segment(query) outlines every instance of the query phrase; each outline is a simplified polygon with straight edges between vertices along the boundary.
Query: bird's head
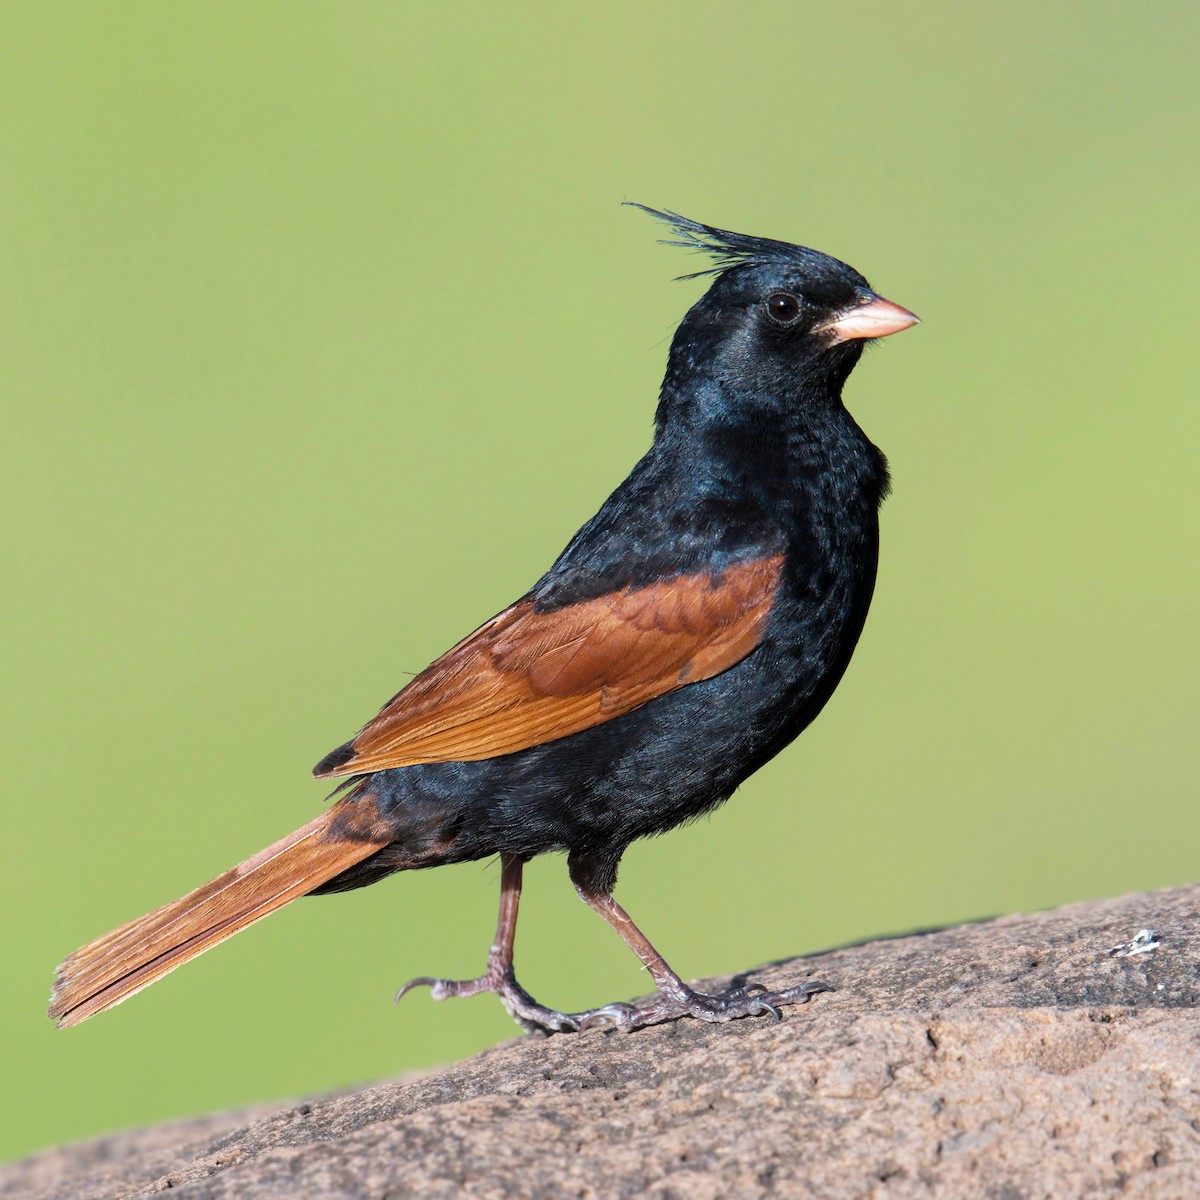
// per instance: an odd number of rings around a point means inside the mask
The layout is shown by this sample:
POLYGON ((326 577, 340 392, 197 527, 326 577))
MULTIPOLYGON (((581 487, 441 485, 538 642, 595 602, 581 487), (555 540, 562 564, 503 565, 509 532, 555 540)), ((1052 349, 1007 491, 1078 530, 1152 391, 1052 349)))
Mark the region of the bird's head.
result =
POLYGON ((815 403, 825 396, 836 397, 867 342, 918 324, 916 315, 875 293, 864 277, 846 263, 807 247, 720 230, 676 215, 635 205, 668 224, 674 235, 663 242, 704 253, 715 259, 715 266, 682 277, 715 276, 709 290, 688 312, 675 335, 663 398, 673 383, 693 385, 705 377, 741 395, 755 395, 764 402, 790 405, 805 399, 815 403))

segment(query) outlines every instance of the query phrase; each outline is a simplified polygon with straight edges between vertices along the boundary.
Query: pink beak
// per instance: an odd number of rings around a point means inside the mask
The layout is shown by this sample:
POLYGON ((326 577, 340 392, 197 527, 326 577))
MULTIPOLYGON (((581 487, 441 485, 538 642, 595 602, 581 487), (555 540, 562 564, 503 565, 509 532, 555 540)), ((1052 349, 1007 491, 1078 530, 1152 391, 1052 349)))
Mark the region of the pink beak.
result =
POLYGON ((816 332, 832 332, 834 343, 858 339, 874 339, 902 331, 920 322, 919 318, 908 310, 881 297, 876 297, 864 303, 846 310, 817 328, 816 332))

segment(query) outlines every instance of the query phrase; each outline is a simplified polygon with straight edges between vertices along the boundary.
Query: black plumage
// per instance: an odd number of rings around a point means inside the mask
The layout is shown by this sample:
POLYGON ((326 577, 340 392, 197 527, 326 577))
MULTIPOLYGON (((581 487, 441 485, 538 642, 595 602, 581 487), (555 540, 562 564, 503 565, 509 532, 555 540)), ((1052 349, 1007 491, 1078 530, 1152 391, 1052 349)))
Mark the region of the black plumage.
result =
MULTIPOLYGON (((810 249, 724 231, 647 209, 670 225, 672 242, 716 257, 711 286, 684 318, 672 342, 650 449, 527 595, 412 681, 358 737, 320 761, 316 774, 344 777, 342 798, 303 845, 306 892, 347 891, 399 870, 500 855, 504 866, 500 925, 485 976, 468 982, 421 979, 440 997, 493 990, 523 1025, 565 1029, 603 1020, 628 1029, 685 1012, 722 1021, 804 998, 812 988, 708 997, 685 986, 611 898, 621 856, 630 843, 708 812, 814 719, 840 680, 864 625, 877 573, 878 508, 889 487, 886 461, 847 412, 840 395, 866 340, 906 328, 917 318, 878 296, 852 267, 810 249), (511 953, 522 862, 547 851, 564 851, 579 893, 621 933, 648 966, 661 992, 650 1006, 608 1005, 581 1015, 538 1006, 515 982, 511 953)), ((213 924, 254 904, 271 911, 280 882, 254 883, 255 868, 222 886, 216 916, 187 898, 152 915, 153 964, 144 963, 148 916, 65 962, 52 1012, 68 1023, 110 1006, 218 937, 213 924)))

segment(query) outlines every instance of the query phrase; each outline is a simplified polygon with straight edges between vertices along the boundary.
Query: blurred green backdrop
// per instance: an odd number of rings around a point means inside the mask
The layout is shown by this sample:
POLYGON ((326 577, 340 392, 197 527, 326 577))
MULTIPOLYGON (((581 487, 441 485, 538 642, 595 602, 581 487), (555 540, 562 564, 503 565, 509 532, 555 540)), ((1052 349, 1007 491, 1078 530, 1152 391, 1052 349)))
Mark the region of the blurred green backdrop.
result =
MULTIPOLYGON (((453 5, 269 3, 8 4, 0 12, 0 268, 5 687, 7 798, 0 852, 4 923, 2 1156, 139 1122, 347 1085, 461 1057, 515 1032, 495 1001, 388 1003, 409 975, 475 973, 491 938, 498 872, 482 864, 396 878, 366 892, 297 904, 93 1024, 59 1034, 42 1015, 53 964, 82 941, 181 893, 309 818, 326 792, 307 771, 415 670, 527 587, 644 448, 670 331, 703 285, 669 280, 702 264, 654 244, 659 229, 617 201, 634 197, 736 229, 803 241, 846 258, 926 323, 869 356, 851 381, 849 405, 894 464, 876 606, 847 680, 816 727, 710 820, 629 853, 619 895, 684 974, 712 973, 871 935, 1195 879, 1197 832, 1196 278, 1196 5, 1063 4, 779 5, 453 5)), ((548 1002, 579 1007, 644 991, 633 957, 573 897, 561 860, 533 867, 517 956, 523 981, 548 1002)))

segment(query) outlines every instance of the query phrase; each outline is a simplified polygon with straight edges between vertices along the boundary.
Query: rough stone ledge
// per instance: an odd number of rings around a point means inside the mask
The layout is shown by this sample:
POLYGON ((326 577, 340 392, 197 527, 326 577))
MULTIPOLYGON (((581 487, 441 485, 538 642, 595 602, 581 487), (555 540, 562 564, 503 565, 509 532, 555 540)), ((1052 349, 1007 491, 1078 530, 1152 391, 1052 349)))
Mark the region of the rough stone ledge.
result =
POLYGON ((518 1039, 440 1072, 272 1111, 225 1115, 114 1136, 54 1151, 0 1169, 0 1198, 103 1200, 171 1193, 191 1200, 401 1197, 753 1197, 984 1197, 996 1200, 1050 1197, 1198 1197, 1200 1186, 1200 884, 854 946, 757 969, 742 976, 770 984, 819 977, 839 988, 774 1020, 757 1018, 717 1027, 689 1019, 627 1035, 608 1033, 518 1039))

